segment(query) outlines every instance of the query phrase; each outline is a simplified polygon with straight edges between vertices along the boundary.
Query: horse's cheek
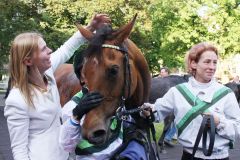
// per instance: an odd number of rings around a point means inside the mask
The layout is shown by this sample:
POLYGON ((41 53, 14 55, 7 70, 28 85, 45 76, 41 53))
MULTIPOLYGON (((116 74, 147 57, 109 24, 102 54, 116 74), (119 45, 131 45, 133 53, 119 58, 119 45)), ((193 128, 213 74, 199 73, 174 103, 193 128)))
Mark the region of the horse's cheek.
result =
MULTIPOLYGON (((131 67, 131 87, 130 85, 131 88, 131 94, 134 94, 132 92, 134 92, 137 86, 138 80, 140 83, 141 79, 141 76, 135 67, 131 67)), ((142 82, 140 86, 144 85, 143 84, 142 82)), ((142 86, 141 89, 142 91, 142 86)))

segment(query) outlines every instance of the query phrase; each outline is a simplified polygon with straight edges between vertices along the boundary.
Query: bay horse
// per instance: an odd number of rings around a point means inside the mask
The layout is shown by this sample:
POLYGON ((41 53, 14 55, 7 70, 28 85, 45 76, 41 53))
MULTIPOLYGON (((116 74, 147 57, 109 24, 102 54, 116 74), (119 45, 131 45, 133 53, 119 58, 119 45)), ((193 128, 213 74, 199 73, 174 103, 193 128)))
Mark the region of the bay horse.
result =
POLYGON ((59 94, 60 92, 60 102, 63 107, 75 94, 81 90, 81 86, 79 81, 74 72, 74 69, 72 64, 62 64, 64 65, 60 65, 54 73, 54 77, 55 77, 57 83, 59 94))
MULTIPOLYGON (((81 83, 88 88, 89 92, 98 91, 104 98, 100 105, 90 111, 86 114, 82 124, 81 133, 83 138, 94 144, 101 144, 109 139, 109 132, 111 120, 116 113, 118 108, 124 106, 128 110, 134 109, 140 106, 145 102, 148 102, 150 88, 151 78, 147 62, 143 54, 137 46, 128 38, 134 25, 136 18, 136 14, 130 22, 116 30, 113 30, 110 25, 104 25, 102 28, 98 29, 96 33, 92 33, 77 23, 77 27, 80 32, 89 42, 88 46, 83 52, 84 58, 75 76, 72 65, 65 64, 62 68, 58 68, 59 72, 55 72, 55 76, 58 86, 61 98, 61 103, 63 106, 66 102, 66 95, 70 96, 70 90, 73 94, 78 92, 72 89, 79 89, 81 83), (62 70, 71 71, 68 77, 65 77, 67 79, 71 77, 71 81, 62 79, 63 77, 61 74, 65 74, 62 70), (69 85, 64 87, 61 85, 65 85, 69 85), (79 79, 78 82, 74 80, 79 79)), ((144 131, 145 127, 145 121, 138 113, 132 114, 132 116, 136 122, 144 131)))

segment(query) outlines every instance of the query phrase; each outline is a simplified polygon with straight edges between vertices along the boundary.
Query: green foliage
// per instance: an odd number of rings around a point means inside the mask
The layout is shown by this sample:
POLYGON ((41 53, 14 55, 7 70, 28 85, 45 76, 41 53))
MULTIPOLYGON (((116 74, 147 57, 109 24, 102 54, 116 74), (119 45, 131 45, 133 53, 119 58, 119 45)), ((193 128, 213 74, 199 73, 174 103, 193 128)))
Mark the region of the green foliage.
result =
MULTIPOLYGON (((208 0, 202 1, 189 1, 185 0, 183 1, 161 0, 163 1, 158 1, 153 5, 151 6, 150 13, 152 21, 153 26, 152 35, 155 46, 150 54, 153 54, 149 57, 154 60, 162 59, 164 66, 173 67, 178 67, 183 65, 183 61, 185 53, 190 49, 192 45, 202 41, 209 41, 213 42, 219 46, 220 52, 223 56, 226 55, 239 52, 239 29, 236 29, 240 22, 239 19, 240 15, 239 14, 240 10, 239 6, 239 2, 232 0, 220 0, 212 2, 208 0)), ((150 64, 156 66, 156 62, 150 64)))
POLYGON ((185 53, 193 45, 201 41, 211 41, 219 45, 220 51, 223 56, 240 52, 239 38, 240 32, 239 28, 240 18, 240 0, 213 0, 191 1, 183 0, 179 1, 173 0, 121 0, 117 1, 103 0, 19 0, 0 0, 0 9, 0 65, 7 62, 10 43, 17 34, 26 31, 37 31, 43 34, 45 40, 50 48, 55 50, 77 30, 73 22, 79 21, 82 25, 86 25, 92 17, 93 13, 106 13, 111 17, 113 27, 116 28, 126 23, 137 13, 138 17, 132 33, 130 37, 138 46, 143 52, 149 64, 150 70, 154 72, 158 71, 160 66, 159 64, 170 67, 181 67, 184 65, 183 61, 185 53))
MULTIPOLYGON (((147 24, 149 29, 149 21, 147 21, 147 15, 145 14, 145 10, 148 4, 150 4, 150 0, 146 1, 142 0, 140 1, 111 1, 103 0, 99 1, 93 0, 83 0, 81 1, 73 0, 4 0, 0 2, 0 7, 4 9, 1 12, 0 20, 4 23, 0 23, 1 32, 0 36, 1 40, 0 43, 1 63, 6 63, 10 46, 10 43, 16 35, 22 32, 27 31, 37 31, 43 34, 44 38, 47 43, 49 47, 55 50, 69 37, 78 29, 74 26, 74 22, 79 21, 82 25, 86 25, 92 17, 93 13, 108 13, 111 17, 113 26, 117 27, 126 23, 132 18, 134 14, 139 13, 138 23, 135 28, 139 31, 137 36, 142 39, 146 39, 143 32, 144 30, 143 25, 147 24)), ((141 42, 140 40, 137 41, 141 42)))
POLYGON ((0 6, 1 10, 0 11, 0 22, 1 20, 0 27, 0 31, 1 29, 0 36, 0 55, 1 59, 0 64, 1 65, 7 61, 8 53, 11 41, 18 33, 31 30, 35 30, 39 29, 38 25, 39 19, 39 14, 37 13, 35 8, 42 5, 38 1, 37 5, 33 4, 30 5, 22 1, 14 0, 3 0, 1 1, 0 2, 0 6))
POLYGON ((156 132, 156 139, 158 140, 160 137, 163 131, 164 124, 162 123, 154 123, 155 128, 156 132))

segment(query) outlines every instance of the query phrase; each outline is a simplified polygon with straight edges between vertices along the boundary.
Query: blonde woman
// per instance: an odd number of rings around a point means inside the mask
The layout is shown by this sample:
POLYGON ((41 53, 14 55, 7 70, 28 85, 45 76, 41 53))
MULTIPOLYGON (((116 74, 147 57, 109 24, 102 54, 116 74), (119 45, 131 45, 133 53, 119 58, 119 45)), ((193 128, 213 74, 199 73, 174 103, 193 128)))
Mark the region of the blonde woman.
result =
MULTIPOLYGON (((193 46, 186 55, 186 65, 189 72, 192 76, 190 77, 188 82, 172 87, 163 97, 156 100, 155 104, 143 104, 150 107, 156 111, 155 116, 156 121, 162 121, 165 117, 171 113, 174 113, 175 119, 175 123, 177 124, 178 134, 178 141, 183 145, 183 151, 182 160, 204 160, 208 159, 215 160, 229 160, 229 148, 231 145, 240 134, 240 110, 235 95, 230 89, 219 83, 213 78, 217 68, 218 56, 218 51, 216 47, 209 43, 203 42, 193 46), (212 115, 215 125, 215 141, 211 155, 207 155, 203 154, 203 147, 200 142, 195 153, 194 145, 200 126, 204 116, 209 114, 212 115)), ((142 113, 146 115, 150 113, 147 111, 142 113)), ((208 139, 207 146, 208 148, 209 141, 208 139)))
MULTIPOLYGON (((59 139, 61 108, 59 95, 56 83, 53 74, 57 67, 61 64, 67 61, 85 40, 81 34, 77 32, 56 51, 52 53, 52 50, 47 46, 45 41, 39 33, 27 32, 18 35, 13 41, 10 52, 10 59, 9 66, 11 82, 11 90, 6 100, 6 104, 4 114, 7 119, 8 128, 10 136, 12 152, 15 160, 66 160, 69 155, 59 146, 59 139)), ((110 21, 109 17, 104 14, 98 14, 93 17, 91 23, 86 27, 90 30, 93 31, 103 23, 109 23, 110 21)))

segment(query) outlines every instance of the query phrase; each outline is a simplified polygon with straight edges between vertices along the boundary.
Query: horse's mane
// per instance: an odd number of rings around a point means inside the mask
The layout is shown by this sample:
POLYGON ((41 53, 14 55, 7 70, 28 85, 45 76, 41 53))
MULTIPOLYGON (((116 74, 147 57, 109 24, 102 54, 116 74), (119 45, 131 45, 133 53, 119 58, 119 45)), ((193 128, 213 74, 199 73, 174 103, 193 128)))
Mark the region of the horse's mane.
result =
POLYGON ((83 64, 84 55, 83 51, 81 51, 77 53, 74 57, 73 61, 73 65, 74 71, 78 79, 80 79, 81 75, 82 74, 78 71, 81 71, 83 64))

